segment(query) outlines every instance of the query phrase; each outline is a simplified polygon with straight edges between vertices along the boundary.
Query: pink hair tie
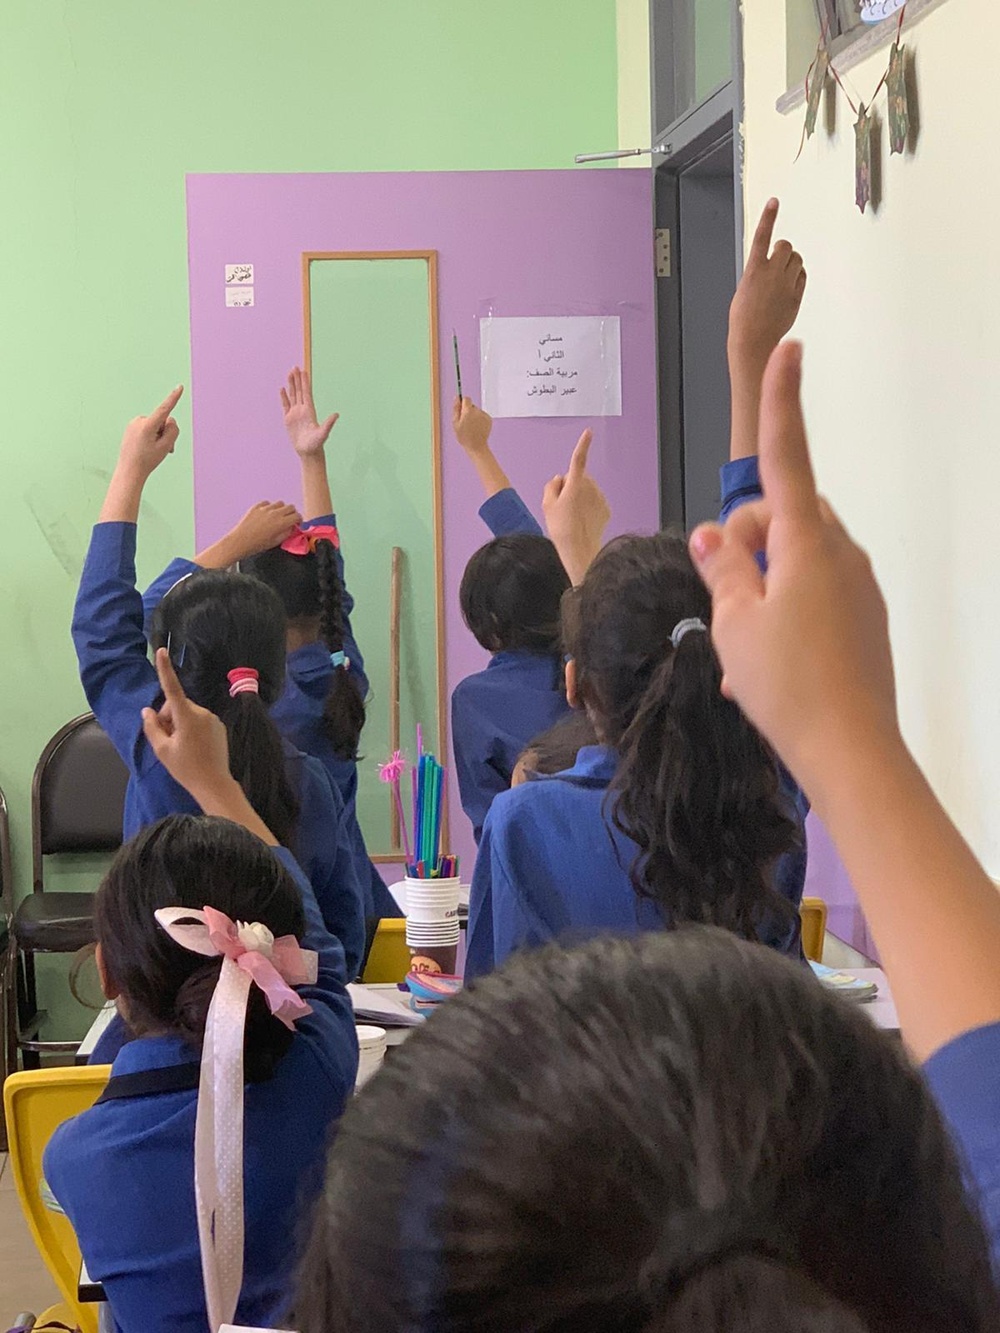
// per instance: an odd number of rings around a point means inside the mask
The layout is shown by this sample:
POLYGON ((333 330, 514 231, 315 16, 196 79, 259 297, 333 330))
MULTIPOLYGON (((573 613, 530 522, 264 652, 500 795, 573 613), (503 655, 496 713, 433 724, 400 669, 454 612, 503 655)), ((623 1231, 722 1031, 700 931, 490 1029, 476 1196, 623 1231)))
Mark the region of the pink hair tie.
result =
POLYGON ((249 667, 240 667, 232 670, 227 673, 230 697, 234 698, 239 694, 246 692, 257 694, 259 690, 259 674, 257 670, 249 667))
POLYGON ((340 546, 339 531, 334 525, 316 524, 308 527, 297 526, 279 548, 296 556, 305 556, 314 552, 318 542, 322 540, 330 541, 337 550, 340 546))

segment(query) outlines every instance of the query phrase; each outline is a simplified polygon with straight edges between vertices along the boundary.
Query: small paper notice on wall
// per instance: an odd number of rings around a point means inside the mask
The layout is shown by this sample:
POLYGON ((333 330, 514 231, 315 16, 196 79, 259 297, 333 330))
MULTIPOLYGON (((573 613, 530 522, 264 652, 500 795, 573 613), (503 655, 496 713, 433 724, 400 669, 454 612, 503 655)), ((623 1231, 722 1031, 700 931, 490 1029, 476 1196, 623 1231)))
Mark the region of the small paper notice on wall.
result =
POLYGON ((225 281, 227 285, 254 284, 254 266, 250 264, 226 264, 225 269, 225 281))
POLYGON ((254 288, 250 286, 227 286, 225 290, 225 303, 227 308, 244 307, 254 307, 254 288))
POLYGON ((622 415, 620 318, 616 316, 490 317, 480 319, 481 364, 483 408, 494 417, 585 417, 622 415))

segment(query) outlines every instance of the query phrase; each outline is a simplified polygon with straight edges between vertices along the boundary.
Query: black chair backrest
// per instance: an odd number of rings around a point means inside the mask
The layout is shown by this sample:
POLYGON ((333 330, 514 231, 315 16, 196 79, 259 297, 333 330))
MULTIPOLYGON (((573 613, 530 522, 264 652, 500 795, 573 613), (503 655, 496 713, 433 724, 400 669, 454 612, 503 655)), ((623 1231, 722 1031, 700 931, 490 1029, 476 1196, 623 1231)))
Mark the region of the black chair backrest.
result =
POLYGON ((46 746, 36 766, 32 788, 33 873, 35 892, 43 891, 43 857, 50 854, 99 853, 116 850, 121 845, 125 794, 129 776, 127 768, 92 714, 86 714, 65 725, 46 746))
POLYGON ((9 927, 13 914, 13 876, 8 807, 4 793, 0 788, 0 913, 5 924, 9 927))

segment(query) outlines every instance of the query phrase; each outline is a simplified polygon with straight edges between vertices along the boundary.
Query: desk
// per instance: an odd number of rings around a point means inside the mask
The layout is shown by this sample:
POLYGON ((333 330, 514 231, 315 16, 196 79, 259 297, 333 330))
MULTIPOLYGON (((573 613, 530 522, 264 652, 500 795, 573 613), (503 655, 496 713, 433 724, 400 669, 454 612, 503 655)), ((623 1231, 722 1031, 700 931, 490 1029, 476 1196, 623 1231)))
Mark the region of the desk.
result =
POLYGON ((899 1023, 895 1005, 887 977, 880 968, 856 968, 843 969, 862 980, 873 982, 879 989, 873 1000, 857 1005, 880 1029, 893 1033, 899 1033, 899 1023))

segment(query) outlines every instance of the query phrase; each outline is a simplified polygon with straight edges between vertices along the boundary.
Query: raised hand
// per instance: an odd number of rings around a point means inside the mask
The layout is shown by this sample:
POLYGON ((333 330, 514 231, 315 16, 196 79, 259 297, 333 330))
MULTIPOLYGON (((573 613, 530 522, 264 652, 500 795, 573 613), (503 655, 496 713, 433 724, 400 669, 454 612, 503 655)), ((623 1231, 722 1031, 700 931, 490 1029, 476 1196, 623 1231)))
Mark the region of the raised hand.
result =
POLYGON ((178 678, 166 648, 160 648, 156 654, 156 668, 165 701, 158 711, 151 708, 143 709, 142 716, 144 734, 156 757, 175 780, 201 804, 209 793, 231 786, 234 781, 230 775, 228 741, 226 727, 216 715, 188 699, 178 678))
POLYGON ((845 738, 898 737, 893 670, 885 605, 868 559, 816 491, 800 403, 801 346, 789 342, 773 353, 764 378, 760 419, 760 469, 765 499, 738 509, 723 528, 712 524, 699 527, 691 537, 691 554, 713 596, 713 637, 725 674, 727 690, 771 742, 808 791, 845 738), (755 554, 766 549, 768 573, 762 575, 755 554))
POLYGON ((473 459, 489 450, 489 441, 493 423, 492 417, 467 397, 461 398, 456 397, 453 404, 452 423, 455 436, 461 446, 473 459))
POLYGON ((179 386, 171 392, 157 408, 147 416, 138 416, 128 423, 125 429, 120 448, 119 465, 145 480, 174 449, 179 433, 179 426, 171 414, 183 393, 183 387, 179 386))
POLYGON ((798 315, 806 288, 807 276, 801 256, 787 240, 780 240, 770 247, 779 208, 778 200, 772 198, 765 207, 752 243, 743 274, 730 309, 729 330, 730 353, 751 358, 759 364, 761 372, 773 350, 791 329, 798 315))
POLYGON ((335 413, 322 422, 318 422, 312 391, 309 373, 296 367, 289 373, 287 387, 281 388, 281 399, 285 426, 290 442, 301 459, 322 454, 327 440, 340 415, 335 413))
POLYGON ((252 506, 234 528, 217 542, 196 556, 196 563, 204 568, 224 569, 252 556, 280 545, 302 521, 301 515, 295 507, 280 501, 274 502, 261 501, 252 506))
POLYGON ((603 544, 603 535, 611 516, 606 497, 586 469, 593 436, 588 428, 581 435, 575 447, 567 473, 553 478, 545 487, 542 503, 547 530, 573 583, 578 585, 603 544))

